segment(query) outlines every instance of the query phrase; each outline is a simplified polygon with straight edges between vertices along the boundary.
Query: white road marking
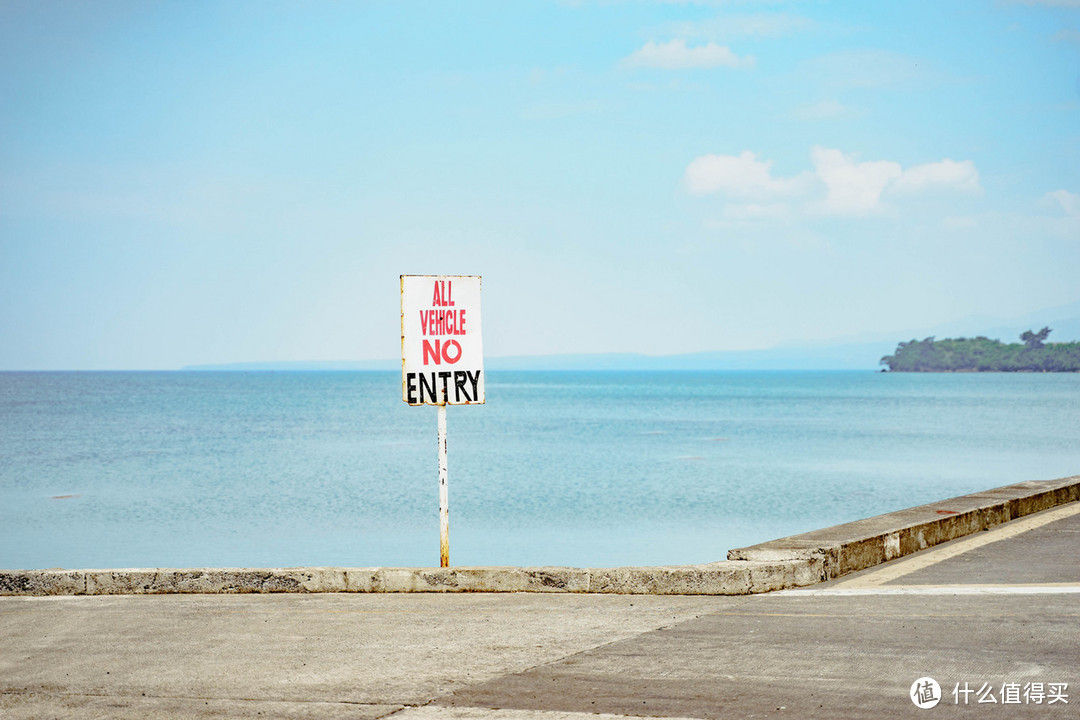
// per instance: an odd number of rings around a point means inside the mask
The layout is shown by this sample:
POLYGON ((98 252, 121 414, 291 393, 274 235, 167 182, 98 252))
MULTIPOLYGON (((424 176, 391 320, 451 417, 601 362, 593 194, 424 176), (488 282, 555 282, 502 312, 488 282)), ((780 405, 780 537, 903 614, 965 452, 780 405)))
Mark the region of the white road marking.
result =
MULTIPOLYGON (((402 720, 621 720, 638 719, 645 720, 645 716, 608 714, 585 712, 550 711, 482 708, 478 707, 454 707, 427 705, 418 707, 409 707, 389 715, 385 719, 402 720)), ((667 720, 690 720, 685 718, 670 718, 667 720)), ((655 716, 647 716, 651 719, 655 716)))
POLYGON ((784 590, 769 595, 798 596, 859 596, 882 595, 1038 595, 1065 594, 1080 594, 1080 583, 1063 583, 1059 584, 965 585, 886 586, 848 587, 837 586, 817 589, 812 588, 784 590))

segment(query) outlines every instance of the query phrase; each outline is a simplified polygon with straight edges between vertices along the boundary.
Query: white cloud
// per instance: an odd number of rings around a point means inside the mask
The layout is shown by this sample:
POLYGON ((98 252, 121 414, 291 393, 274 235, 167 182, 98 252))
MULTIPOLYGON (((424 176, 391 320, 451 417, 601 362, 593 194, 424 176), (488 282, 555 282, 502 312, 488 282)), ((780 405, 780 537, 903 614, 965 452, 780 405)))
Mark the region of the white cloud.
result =
POLYGON ((972 161, 954 161, 949 158, 942 161, 918 165, 904 171, 890 186, 890 190, 902 193, 915 193, 939 188, 956 190, 966 192, 981 192, 978 173, 972 161))
POLYGON ((622 61, 624 65, 634 67, 647 67, 667 69, 708 68, 718 67, 741 68, 754 66, 755 61, 752 56, 739 57, 728 47, 710 43, 694 47, 688 47, 685 40, 674 40, 664 43, 650 41, 622 61))
POLYGON ((1061 189, 1046 194, 1042 199, 1042 204, 1050 206, 1058 206, 1063 213, 1061 216, 1043 217, 1047 229, 1054 235, 1072 241, 1080 240, 1080 194, 1061 189))
POLYGON ((774 178, 771 172, 771 161, 760 161, 755 153, 748 150, 738 155, 704 155, 694 159, 687 167, 683 177, 685 185, 690 194, 699 195, 721 193, 730 197, 742 199, 760 199, 795 196, 805 190, 812 179, 807 173, 790 178, 774 178))
POLYGON ((811 151, 811 159, 817 175, 826 184, 826 197, 821 208, 826 214, 847 215, 867 215, 879 212, 883 209, 880 202, 881 195, 887 184, 902 175, 902 169, 899 163, 891 161, 857 162, 854 157, 839 150, 815 146, 811 151))
POLYGON ((1072 217, 1080 218, 1080 194, 1072 193, 1066 190, 1062 189, 1048 193, 1044 196, 1044 201, 1048 203, 1054 203, 1058 204, 1067 216, 1072 217))
MULTIPOLYGON (((784 203, 800 201, 802 209, 809 214, 859 217, 880 214, 890 209, 882 201, 883 196, 893 193, 899 196, 934 193, 945 191, 981 192, 978 172, 972 162, 947 159, 915 166, 906 170, 896 161, 860 161, 854 154, 814 145, 809 156, 815 170, 788 177, 775 177, 772 172, 772 163, 747 150, 737 155, 704 155, 694 159, 684 172, 684 187, 693 195, 719 194, 736 202, 727 204, 724 216, 743 220, 787 216, 794 208, 784 203)), ((1080 212, 1080 197, 1063 190, 1046 196, 1080 212)))

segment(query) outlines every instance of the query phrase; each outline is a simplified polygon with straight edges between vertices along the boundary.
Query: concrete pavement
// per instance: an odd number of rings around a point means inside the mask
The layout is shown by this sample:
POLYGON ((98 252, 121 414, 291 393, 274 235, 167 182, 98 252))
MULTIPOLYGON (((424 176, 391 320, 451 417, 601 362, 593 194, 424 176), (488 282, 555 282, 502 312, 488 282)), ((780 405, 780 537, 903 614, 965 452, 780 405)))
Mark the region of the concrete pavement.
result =
POLYGON ((940 685, 938 715, 973 718, 994 711, 1001 717, 1076 717, 1080 700, 1080 504, 1074 503, 1032 517, 1022 533, 1006 525, 812 588, 724 600, 709 613, 674 626, 613 643, 526 672, 475 685, 434 702, 438 705, 594 712, 633 715, 708 718, 792 717, 805 718, 849 718, 924 716, 907 697, 914 681, 932 676, 940 685), (1052 685, 1059 694, 1051 700, 1046 693, 1052 685))
POLYGON ((119 717, 123 708, 132 716, 186 717, 245 716, 349 717, 376 718, 407 706, 419 706, 479 682, 486 682, 696 617, 711 610, 706 598, 512 594, 329 594, 279 595, 197 595, 0 598, 0 711, 19 717, 95 717, 106 706, 119 717))

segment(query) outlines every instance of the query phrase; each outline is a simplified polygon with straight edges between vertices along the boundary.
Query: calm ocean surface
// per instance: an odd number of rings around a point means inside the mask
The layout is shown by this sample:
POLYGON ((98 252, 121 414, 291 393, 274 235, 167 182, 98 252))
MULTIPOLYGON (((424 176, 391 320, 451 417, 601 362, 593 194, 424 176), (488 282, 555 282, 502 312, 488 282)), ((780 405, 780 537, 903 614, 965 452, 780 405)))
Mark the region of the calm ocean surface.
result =
MULTIPOLYGON (((1080 374, 885 374, 869 372, 557 373, 490 372, 486 405, 448 408, 451 563, 595 566, 698 563, 724 559, 727 549, 1010 483, 1080 474, 1080 374)), ((410 408, 401 402, 398 372, 292 373, 118 372, 114 373, 0 373, 0 567, 425 566, 438 565, 438 498, 435 408, 410 408)))

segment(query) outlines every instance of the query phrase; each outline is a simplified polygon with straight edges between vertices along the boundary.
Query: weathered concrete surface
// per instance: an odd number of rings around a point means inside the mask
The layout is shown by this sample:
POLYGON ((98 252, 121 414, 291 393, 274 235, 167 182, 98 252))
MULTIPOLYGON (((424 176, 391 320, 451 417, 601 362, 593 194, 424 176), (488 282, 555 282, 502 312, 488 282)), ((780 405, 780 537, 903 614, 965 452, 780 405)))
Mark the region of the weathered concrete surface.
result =
POLYGON ((469 685, 529 669, 594 647, 703 615, 713 609, 715 598, 563 594, 292 594, 0 597, 0 717, 207 717, 228 716, 375 717, 405 706, 420 705, 469 685))
POLYGON ((716 613, 594 649, 560 661, 465 688, 435 702, 450 706, 726 719, 772 717, 813 718, 875 718, 920 717, 921 712, 907 697, 912 682, 927 675, 938 680, 946 696, 935 712, 952 717, 1076 717, 1080 637, 1076 615, 1080 605, 1077 595, 1040 596, 1035 604, 1030 596, 888 596, 836 597, 787 594, 721 599, 716 613), (1004 683, 1069 682, 1069 704, 1002 706, 999 694, 1004 683), (994 686, 996 705, 955 705, 952 694, 955 684, 966 682, 977 690, 986 682, 994 686))
POLYGON ((1014 537, 1006 535, 1007 526, 986 532, 983 545, 913 573, 880 588, 860 588, 866 594, 845 594, 877 569, 853 573, 843 580, 776 594, 717 599, 715 612, 518 673, 469 686, 422 708, 401 713, 402 720, 457 720, 453 714, 439 715, 435 707, 471 711, 474 719, 512 720, 500 713, 522 712, 521 720, 540 720, 544 713, 602 713, 614 716, 725 718, 795 717, 811 719, 921 717, 1077 717, 1080 688, 1080 585, 1075 581, 1080 565, 1080 514, 1070 514, 1050 524, 1014 537), (943 689, 940 704, 928 713, 915 707, 908 696, 913 681, 926 675, 935 679, 943 689), (1022 691, 1025 683, 1066 684, 1064 701, 1026 701, 1022 691), (1019 701, 1006 706, 1001 695, 1006 683, 1019 687, 1019 701), (976 694, 984 685, 992 687, 992 703, 976 694), (966 704, 959 690, 966 684, 972 691, 966 704))
POLYGON ((105 717, 111 720, 145 720, 149 718, 275 718, 303 720, 375 720, 400 710, 403 706, 372 705, 352 703, 308 701, 299 702, 247 699, 194 698, 69 694, 46 692, 0 692, 0 717, 35 718, 62 718, 66 720, 98 720, 105 717))
POLYGON ((728 560, 773 561, 790 561, 802 559, 817 559, 822 562, 824 579, 834 578, 995 526, 1013 519, 1080 499, 1080 475, 1054 480, 1024 482, 942 501, 729 551, 728 560))

